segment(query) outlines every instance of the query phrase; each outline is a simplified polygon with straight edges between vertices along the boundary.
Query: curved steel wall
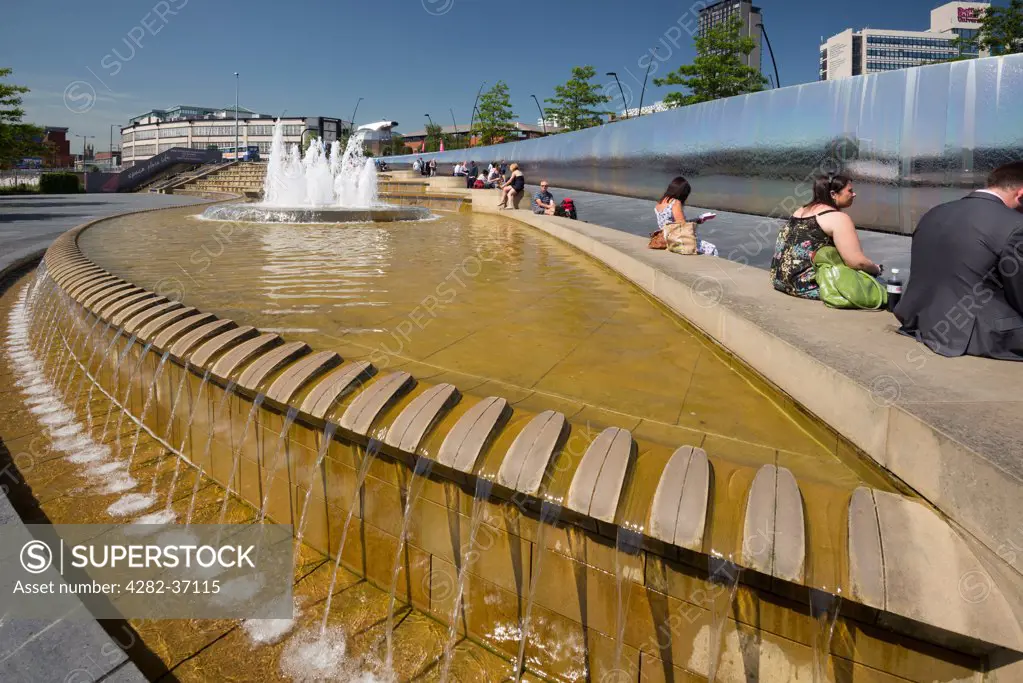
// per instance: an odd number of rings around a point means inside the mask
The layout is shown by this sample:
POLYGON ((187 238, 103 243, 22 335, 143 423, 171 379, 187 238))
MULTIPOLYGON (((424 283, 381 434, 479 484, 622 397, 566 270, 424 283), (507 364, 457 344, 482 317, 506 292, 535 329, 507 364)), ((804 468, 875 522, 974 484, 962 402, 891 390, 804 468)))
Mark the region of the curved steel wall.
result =
POLYGON ((674 174, 686 175, 694 189, 690 202, 697 206, 764 215, 785 216, 808 199, 809 179, 815 172, 845 171, 855 177, 858 197, 851 213, 860 227, 910 235, 922 213, 935 205, 961 196, 967 189, 980 186, 990 169, 1023 156, 1023 54, 934 65, 840 80, 806 84, 700 104, 571 133, 468 150, 388 157, 390 164, 409 165, 416 156, 437 159, 445 169, 462 159, 518 161, 533 182, 542 174, 556 186, 656 200, 674 174))

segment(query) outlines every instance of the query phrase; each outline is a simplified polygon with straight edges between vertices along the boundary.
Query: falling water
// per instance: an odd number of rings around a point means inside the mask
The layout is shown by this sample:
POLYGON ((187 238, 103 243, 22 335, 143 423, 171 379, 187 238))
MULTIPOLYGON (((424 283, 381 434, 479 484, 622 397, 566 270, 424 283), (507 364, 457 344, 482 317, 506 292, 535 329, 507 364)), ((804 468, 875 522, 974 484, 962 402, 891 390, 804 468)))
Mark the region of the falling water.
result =
POLYGON ((298 526, 296 538, 296 548, 295 557, 296 567, 299 560, 300 554, 299 550, 302 542, 309 503, 316 474, 320 469, 338 426, 331 422, 327 421, 323 432, 314 467, 310 471, 298 526))
POLYGON ((186 516, 185 527, 190 526, 194 510, 195 503, 197 495, 203 476, 204 470, 202 465, 200 463, 196 476, 186 516))
POLYGON ((264 184, 262 206, 285 208, 308 207, 325 207, 368 208, 377 204, 377 186, 375 163, 363 155, 364 133, 357 133, 350 138, 342 155, 339 141, 332 142, 328 152, 320 139, 312 140, 303 158, 297 145, 288 146, 284 140, 284 125, 279 119, 275 126, 264 184))
POLYGON ((623 652, 624 634, 631 590, 625 590, 626 572, 625 560, 630 556, 637 556, 642 546, 642 530, 620 526, 617 531, 616 542, 615 566, 616 588, 616 637, 613 670, 618 671, 622 670, 621 660, 623 652))
MULTIPOLYGON (((129 339, 125 347, 119 355, 116 362, 113 372, 113 376, 114 386, 112 390, 113 396, 115 398, 119 387, 120 369, 124 361, 134 344, 137 336, 133 334, 129 339)), ((112 406, 108 411, 104 422, 104 426, 99 443, 105 443, 111 418, 114 412, 114 408, 112 406)), ((90 388, 90 400, 92 394, 90 388)))
MULTIPOLYGON (((128 463, 129 469, 133 463, 135 455, 137 451, 140 439, 140 435, 147 416, 150 405, 155 394, 156 388, 169 356, 169 351, 166 351, 162 356, 159 362, 146 396, 136 430, 133 437, 133 441, 128 463)), ((154 493, 158 474, 158 467, 154 473, 152 488, 154 493)))
POLYGON ((371 439, 368 444, 359 466, 350 507, 343 526, 340 539, 335 556, 335 564, 332 572, 330 585, 328 591, 321 624, 320 633, 321 638, 326 636, 328 619, 338 572, 340 568, 342 555, 348 532, 356 507, 360 501, 360 493, 370 466, 380 449, 380 441, 371 439))
MULTIPOLYGON (((181 441, 177 450, 182 453, 184 452, 185 444, 188 438, 195 417, 201 404, 203 390, 208 384, 211 373, 211 369, 207 369, 204 374, 199 387, 197 391, 195 399, 187 421, 183 430, 181 441)), ((234 384, 232 381, 228 386, 228 390, 233 390, 234 384)))
MULTIPOLYGON (((138 360, 129 374, 127 378, 127 386, 121 404, 121 411, 119 415, 115 432, 115 437, 117 441, 118 458, 123 450, 123 443, 121 437, 121 433, 124 419, 128 412, 129 401, 133 387, 133 383, 141 367, 147 356, 152 345, 152 341, 148 341, 144 346, 138 360)), ((113 397, 116 403, 116 391, 113 397)))
POLYGON ((239 468, 241 453, 250 428, 260 407, 265 399, 265 394, 259 393, 255 398, 249 412, 245 423, 237 446, 234 450, 231 469, 222 499, 222 503, 217 524, 223 525, 236 474, 239 468))
MULTIPOLYGON (((106 347, 100 360, 95 370, 91 373, 98 376, 100 370, 107 361, 111 349, 112 349, 123 334, 123 326, 117 330, 117 331, 110 343, 106 347)), ((89 387, 89 391, 86 398, 87 427, 90 432, 93 430, 94 424, 92 413, 92 404, 94 392, 98 384, 96 381, 91 381, 89 387)), ((103 443, 103 437, 99 441, 103 443)), ((108 411, 108 419, 110 414, 108 411)))
POLYGON ((709 580, 712 585, 711 594, 711 620, 708 638, 708 683, 715 683, 718 665, 723 647, 725 625, 729 611, 734 602, 738 586, 740 571, 739 567, 729 559, 713 555, 708 557, 709 580))
MULTIPOLYGON (((87 358, 74 400, 72 406, 72 411, 77 411, 79 401, 84 390, 85 383, 88 377, 92 364, 97 352, 103 345, 99 343, 94 343, 92 349, 87 358)), ((108 321, 101 335, 101 338, 106 336, 109 332, 112 323, 108 321)), ((106 353, 110 350, 108 345, 106 353)))
POLYGON ((169 442, 170 440, 179 401, 184 389, 184 383, 189 375, 190 361, 186 360, 182 369, 180 379, 177 385, 168 415, 167 425, 163 435, 163 440, 169 442))
POLYGON ((283 449, 289 432, 298 414, 298 409, 294 407, 289 407, 280 433, 278 437, 276 446, 273 457, 270 461, 271 470, 270 475, 266 483, 265 493, 260 507, 259 522, 263 522, 265 518, 275 477, 280 468, 278 463, 279 457, 283 449))
POLYGON ((531 626, 531 613, 540 576, 541 566, 545 548, 545 538, 547 527, 555 524, 560 516, 561 508, 559 504, 545 500, 542 504, 539 525, 535 545, 537 556, 535 566, 533 567, 526 607, 520 629, 520 640, 514 675, 516 683, 520 681, 524 671, 525 651, 531 626))
POLYGON ((401 558, 407 536, 408 528, 412 510, 417 499, 423 488, 433 465, 433 460, 420 456, 416 461, 413 473, 406 491, 406 501, 402 525, 399 536, 392 571, 386 627, 386 671, 393 671, 393 645, 394 615, 398 577, 401 566, 401 558))
POLYGON ((464 587, 469 567, 473 561, 473 552, 476 536, 480 527, 493 484, 491 480, 481 477, 477 481, 472 511, 467 545, 461 557, 461 562, 458 572, 458 578, 454 604, 450 613, 448 635, 444 649, 444 656, 440 679, 441 683, 445 683, 448 678, 453 657, 457 631, 458 618, 460 614, 464 591, 464 587))
POLYGON ((842 596, 811 588, 809 598, 811 614, 815 620, 812 642, 813 660, 813 683, 825 683, 827 679, 828 660, 830 656, 830 648, 834 629, 840 609, 842 596))

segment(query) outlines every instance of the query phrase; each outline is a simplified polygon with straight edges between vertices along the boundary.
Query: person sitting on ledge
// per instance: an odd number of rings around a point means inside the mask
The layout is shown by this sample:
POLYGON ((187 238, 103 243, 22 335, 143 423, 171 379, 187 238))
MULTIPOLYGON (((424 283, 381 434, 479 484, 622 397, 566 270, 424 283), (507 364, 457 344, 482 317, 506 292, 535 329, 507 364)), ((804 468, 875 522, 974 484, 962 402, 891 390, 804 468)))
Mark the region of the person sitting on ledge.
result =
POLYGON ((995 169, 987 178, 986 187, 960 199, 934 207, 921 218, 912 237, 911 255, 912 275, 894 312, 901 325, 900 332, 917 339, 938 354, 950 357, 969 355, 1006 360, 1023 361, 1023 196, 1023 162, 1014 162, 995 169))
POLYGON ((502 198, 498 205, 498 209, 518 208, 518 204, 521 200, 525 186, 525 179, 524 174, 520 171, 517 163, 512 163, 509 168, 511 175, 506 183, 501 186, 502 198))
POLYGON ((466 168, 463 162, 456 162, 453 168, 453 175, 460 177, 466 175, 466 168))
MULTIPOLYGON (((694 254, 717 256, 718 250, 714 244, 700 239, 694 234, 689 238, 680 238, 672 229, 685 225, 687 221, 684 212, 684 206, 691 192, 691 187, 689 183, 684 177, 678 176, 673 179, 665 191, 662 197, 655 207, 655 213, 658 227, 664 236, 669 251, 682 254, 694 254), (686 239, 696 242, 688 248, 684 245, 686 239)), ((706 213, 695 219, 693 223, 700 224, 715 217, 713 213, 706 213)))
POLYGON ((876 276, 882 275, 883 266, 872 262, 863 252, 852 220, 843 210, 851 206, 856 195, 850 177, 838 174, 815 177, 811 201, 796 211, 779 232, 770 270, 773 285, 775 289, 789 295, 809 299, 820 299, 819 287, 816 281, 813 257, 819 249, 829 246, 835 247, 847 267, 876 276))
POLYGON ((555 215, 556 204, 553 195, 549 191, 549 182, 545 179, 540 182, 540 190, 533 195, 533 202, 532 209, 534 214, 555 215))
POLYGON ((466 189, 472 189, 479 175, 479 168, 474 160, 469 162, 469 165, 466 171, 466 189))
POLYGON ((500 183, 500 174, 496 165, 492 165, 487 174, 484 185, 485 189, 495 189, 500 183))

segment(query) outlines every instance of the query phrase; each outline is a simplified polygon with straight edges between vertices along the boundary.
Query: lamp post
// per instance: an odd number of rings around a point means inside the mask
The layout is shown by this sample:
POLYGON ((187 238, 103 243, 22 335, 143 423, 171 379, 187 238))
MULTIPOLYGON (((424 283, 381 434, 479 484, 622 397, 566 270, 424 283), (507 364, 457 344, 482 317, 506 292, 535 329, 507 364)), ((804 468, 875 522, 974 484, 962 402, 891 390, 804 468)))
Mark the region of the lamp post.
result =
POLYGON ((485 87, 486 81, 483 81, 478 91, 476 98, 474 102, 470 125, 470 148, 472 145, 473 135, 472 133, 475 116, 478 112, 477 106, 483 89, 485 87))
POLYGON ((638 112, 637 116, 641 117, 643 114, 642 110, 643 108, 643 103, 648 79, 651 66, 652 66, 653 60, 651 60, 648 64, 641 93, 641 95, 638 112))
POLYGON ((82 169, 84 172, 86 169, 86 149, 87 139, 91 138, 95 139, 95 135, 85 135, 75 134, 75 136, 83 139, 82 169))
POLYGON ((546 123, 545 118, 545 114, 535 94, 530 97, 532 97, 536 103, 541 115, 541 122, 543 127, 544 135, 547 135, 546 123))
POLYGON ((360 97, 358 99, 354 109, 352 118, 351 123, 351 128, 350 135, 354 135, 355 127, 355 119, 359 106, 364 98, 360 97))
POLYGON ((238 151, 239 143, 239 72, 233 72, 236 79, 236 92, 235 115, 235 135, 234 158, 236 162, 239 158, 239 149, 238 151))
POLYGON ((457 129, 457 125, 455 117, 453 112, 453 108, 449 108, 449 111, 451 114, 453 125, 453 141, 457 141, 458 132, 457 129))
MULTIPOLYGON (((434 121, 433 123, 432 118, 428 113, 423 115, 428 119, 431 127, 435 126, 434 121)), ((425 153, 425 149, 426 145, 426 141, 428 138, 428 133, 424 138, 423 149, 425 153)))
POLYGON ((622 97, 623 101, 624 113, 626 119, 628 119, 628 104, 625 97, 623 89, 616 72, 607 72, 606 76, 613 76, 619 87, 622 97))
POLYGON ((756 25, 760 28, 770 53, 773 66, 775 73, 775 87, 781 87, 780 78, 778 73, 778 69, 774 54, 765 28, 762 22, 756 25))

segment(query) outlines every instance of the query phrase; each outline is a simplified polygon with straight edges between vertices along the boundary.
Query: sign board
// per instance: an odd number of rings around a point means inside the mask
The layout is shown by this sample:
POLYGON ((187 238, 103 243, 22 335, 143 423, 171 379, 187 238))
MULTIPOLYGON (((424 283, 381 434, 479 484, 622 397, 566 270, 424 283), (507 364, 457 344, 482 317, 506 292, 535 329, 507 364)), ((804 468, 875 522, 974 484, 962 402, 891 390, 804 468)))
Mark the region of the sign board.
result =
POLYGON ((982 8, 970 7, 959 7, 957 10, 957 18, 960 23, 981 23, 984 15, 984 11, 982 8))

